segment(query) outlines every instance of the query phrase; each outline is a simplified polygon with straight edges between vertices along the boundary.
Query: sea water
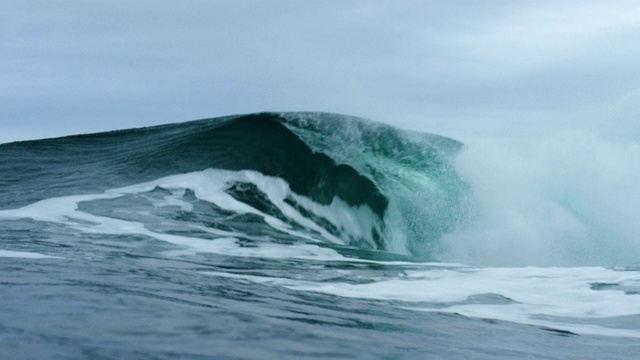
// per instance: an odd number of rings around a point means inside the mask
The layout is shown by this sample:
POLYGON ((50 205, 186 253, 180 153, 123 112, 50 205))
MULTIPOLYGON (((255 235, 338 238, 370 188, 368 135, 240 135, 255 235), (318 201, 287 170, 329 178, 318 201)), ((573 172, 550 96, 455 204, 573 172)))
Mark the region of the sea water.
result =
POLYGON ((142 129, 0 145, 0 359, 261 359, 265 358, 398 359, 635 359, 640 352, 640 229, 635 217, 640 209, 639 185, 632 180, 640 173, 640 149, 637 143, 610 143, 587 133, 565 133, 524 146, 487 139, 466 144, 438 136, 405 132, 370 121, 329 114, 291 113, 237 116, 142 129))

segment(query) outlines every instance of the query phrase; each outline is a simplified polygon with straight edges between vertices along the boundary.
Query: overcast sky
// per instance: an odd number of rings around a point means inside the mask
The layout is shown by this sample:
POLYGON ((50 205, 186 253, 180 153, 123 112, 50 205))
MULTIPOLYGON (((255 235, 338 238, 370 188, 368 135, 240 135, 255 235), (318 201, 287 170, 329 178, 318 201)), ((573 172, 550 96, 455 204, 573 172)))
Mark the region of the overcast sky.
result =
POLYGON ((470 134, 517 136, 573 128, 586 128, 610 135, 640 139, 640 1, 344 1, 238 1, 56 1, 0 0, 0 142, 136 127, 258 111, 326 111, 360 116, 390 123, 399 127, 463 138, 470 134))

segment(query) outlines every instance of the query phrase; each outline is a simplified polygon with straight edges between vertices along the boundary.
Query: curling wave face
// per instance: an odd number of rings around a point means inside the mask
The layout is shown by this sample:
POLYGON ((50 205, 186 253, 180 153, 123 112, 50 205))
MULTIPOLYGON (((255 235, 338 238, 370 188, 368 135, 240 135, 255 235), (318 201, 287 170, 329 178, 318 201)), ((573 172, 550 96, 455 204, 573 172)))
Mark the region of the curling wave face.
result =
MULTIPOLYGON (((462 147, 459 142, 439 136, 406 132, 382 124, 346 116, 320 113, 263 113, 194 121, 186 123, 2 145, 1 171, 6 174, 0 187, 1 209, 29 208, 51 205, 52 197, 74 199, 61 215, 82 220, 79 213, 101 212, 100 216, 120 220, 136 204, 142 214, 156 214, 154 220, 137 218, 149 229, 160 223, 154 201, 169 201, 173 206, 165 207, 159 218, 220 232, 250 234, 274 234, 273 238, 289 238, 436 258, 441 237, 456 228, 468 215, 468 188, 453 169, 450 158, 462 147), (87 195, 76 199, 72 195, 87 195)), ((20 211, 3 211, 5 217, 20 211)), ((56 213, 51 209, 37 214, 56 213)), ((166 229, 155 231, 163 235, 166 229)))

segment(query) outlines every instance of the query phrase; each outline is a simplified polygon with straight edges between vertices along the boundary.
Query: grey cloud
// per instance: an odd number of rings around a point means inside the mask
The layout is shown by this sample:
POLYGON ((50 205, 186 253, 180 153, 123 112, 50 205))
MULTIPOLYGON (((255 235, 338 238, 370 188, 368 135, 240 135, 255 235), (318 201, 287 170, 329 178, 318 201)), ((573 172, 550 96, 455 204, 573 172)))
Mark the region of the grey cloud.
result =
POLYGON ((6 130, 0 141, 16 140, 19 133, 36 137, 148 125, 263 110, 303 110, 341 112, 390 122, 399 126, 433 132, 459 132, 462 128, 498 130, 516 119, 526 119, 528 127, 544 126, 546 120, 536 119, 538 112, 565 122, 598 103, 609 104, 637 91, 640 78, 636 65, 640 48, 634 45, 640 31, 640 16, 635 15, 639 7, 632 2, 605 6, 598 2, 527 2, 409 1, 400 3, 385 1, 187 1, 88 2, 82 1, 4 1, 0 9, 0 127, 6 130))

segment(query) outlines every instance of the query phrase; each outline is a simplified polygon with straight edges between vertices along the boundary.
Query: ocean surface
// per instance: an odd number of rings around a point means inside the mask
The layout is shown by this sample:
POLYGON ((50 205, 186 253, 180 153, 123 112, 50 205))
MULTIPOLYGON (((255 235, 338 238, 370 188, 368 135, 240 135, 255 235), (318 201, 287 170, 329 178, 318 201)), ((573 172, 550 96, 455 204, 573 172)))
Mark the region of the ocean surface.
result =
POLYGON ((638 143, 613 143, 584 132, 565 133, 518 147, 494 140, 467 144, 441 136, 404 131, 369 120, 324 113, 263 113, 202 120, 154 127, 0 145, 0 359, 637 359, 640 355, 640 150, 638 143))

